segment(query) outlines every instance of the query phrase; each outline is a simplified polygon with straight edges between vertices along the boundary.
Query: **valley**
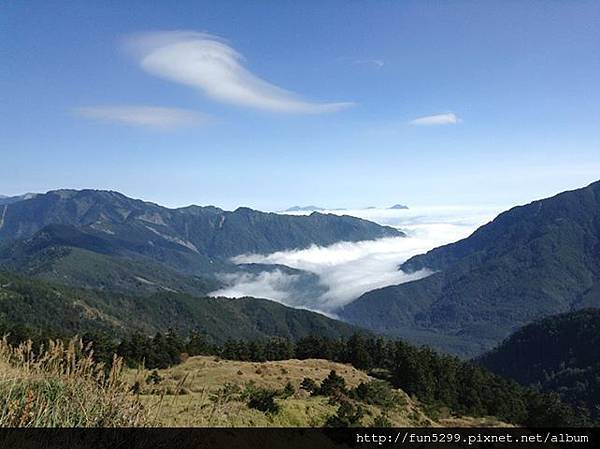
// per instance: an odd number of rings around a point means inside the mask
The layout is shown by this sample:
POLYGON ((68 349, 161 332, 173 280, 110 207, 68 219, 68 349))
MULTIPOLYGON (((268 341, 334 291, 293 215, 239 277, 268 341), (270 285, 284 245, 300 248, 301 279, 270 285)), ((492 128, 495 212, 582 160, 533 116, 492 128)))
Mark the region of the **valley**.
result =
POLYGON ((195 0, 143 2, 2 1, 0 8, 0 307, 0 444, 14 449, 178 448, 353 449, 405 445, 485 446, 544 438, 548 449, 557 439, 600 447, 600 73, 600 1, 269 1, 195 0))
POLYGON ((474 221, 457 218, 443 226, 413 215, 415 209, 365 210, 365 216, 383 212, 387 223, 400 219, 404 225, 388 226, 330 211, 280 215, 241 208, 229 213, 213 207, 165 208, 110 192, 62 190, 15 200, 4 205, 7 219, 0 247, 0 327, 14 345, 31 339, 36 346, 49 337, 66 341, 78 335, 96 347, 97 360, 110 361, 112 352, 124 358, 128 367, 124 377, 142 405, 156 411, 155 426, 291 426, 370 425, 416 426, 548 424, 593 422, 595 401, 582 404, 580 397, 596 388, 588 383, 580 393, 571 390, 573 381, 549 382, 538 393, 535 381, 501 369, 493 361, 508 350, 502 347, 487 353, 520 326, 552 314, 596 305, 598 183, 597 184, 509 210, 471 233, 471 226, 484 220, 485 214, 473 214, 474 221), (321 383, 333 371, 341 373, 346 386, 329 398, 301 387, 305 377, 321 383), (360 383, 387 390, 395 405, 364 402, 357 387, 360 383), (450 357, 443 352, 466 358, 484 354, 473 362, 524 385, 520 388, 471 363, 450 357), (252 396, 262 397, 273 410, 253 410, 252 396), (562 400, 549 394, 560 390, 562 400), (570 407, 588 411, 578 414, 570 407))

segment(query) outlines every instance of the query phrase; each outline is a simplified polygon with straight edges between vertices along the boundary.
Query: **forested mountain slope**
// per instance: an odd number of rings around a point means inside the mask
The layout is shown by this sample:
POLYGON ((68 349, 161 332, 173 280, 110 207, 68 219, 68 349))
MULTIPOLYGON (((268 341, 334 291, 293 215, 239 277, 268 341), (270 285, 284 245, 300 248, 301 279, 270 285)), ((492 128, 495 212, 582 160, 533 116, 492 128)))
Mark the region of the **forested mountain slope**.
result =
POLYGON ((474 356, 492 348, 520 326, 546 316, 581 308, 600 306, 600 181, 581 189, 567 192, 509 210, 465 239, 433 250, 424 255, 414 257, 401 266, 404 271, 412 271, 427 267, 438 272, 421 280, 368 292, 338 313, 342 318, 356 324, 406 338, 412 342, 429 344, 439 349, 464 356, 474 356))
POLYGON ((574 312, 552 316, 525 326, 513 334, 497 348, 485 354, 477 360, 479 364, 496 373, 515 380, 522 384, 532 386, 545 391, 553 391, 559 393, 563 400, 577 407, 583 407, 596 419, 600 418, 600 309, 586 309, 574 312))
POLYGON ((263 253, 347 241, 365 240, 403 235, 399 230, 352 217, 314 213, 309 216, 292 216, 261 212, 242 207, 232 212, 210 206, 206 207, 191 206, 177 209, 168 209, 155 204, 129 198, 117 192, 89 190, 59 190, 42 194, 2 199, 6 202, 0 205, 0 265, 3 269, 78 286, 127 292, 137 295, 163 291, 174 291, 203 295, 221 287, 220 274, 240 270, 228 259, 232 256, 244 253, 263 253))
POLYGON ((358 328, 309 311, 293 309, 272 301, 250 298, 231 299, 219 298, 205 298, 170 292, 159 293, 147 297, 131 296, 86 289, 79 289, 6 273, 0 273, 0 328, 9 329, 19 326, 64 335, 93 331, 102 331, 114 336, 127 335, 135 331, 148 335, 158 331, 164 332, 170 329, 185 335, 194 330, 200 330, 214 343, 221 343, 231 338, 254 340, 269 337, 281 337, 295 339, 309 335, 318 335, 334 338, 352 335, 358 328))
POLYGON ((245 253, 265 253, 281 250, 306 247, 312 244, 327 245, 340 241, 355 241, 402 235, 401 231, 353 217, 314 213, 308 216, 295 216, 266 213, 242 207, 230 212, 211 206, 206 207, 192 206, 176 209, 170 209, 151 203, 129 198, 117 192, 92 190, 56 190, 25 200, 2 206, 3 221, 0 227, 0 239, 5 240, 30 237, 50 224, 73 226, 92 236, 101 236, 115 244, 145 245, 149 242, 162 246, 176 245, 206 256, 225 258, 245 253))

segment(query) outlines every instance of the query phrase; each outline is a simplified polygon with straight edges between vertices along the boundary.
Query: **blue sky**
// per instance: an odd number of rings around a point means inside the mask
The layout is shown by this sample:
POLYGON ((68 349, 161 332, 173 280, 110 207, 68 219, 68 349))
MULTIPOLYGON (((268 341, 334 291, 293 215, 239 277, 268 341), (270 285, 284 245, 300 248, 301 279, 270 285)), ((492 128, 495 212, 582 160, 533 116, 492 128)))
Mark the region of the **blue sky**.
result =
POLYGON ((2 2, 0 13, 0 193, 11 194, 65 187, 111 189, 166 205, 215 204, 229 209, 242 205, 275 210, 297 204, 349 207, 395 204, 516 204, 584 185, 600 177, 600 3, 596 1, 442 2, 414 1, 205 2, 185 1, 2 2))

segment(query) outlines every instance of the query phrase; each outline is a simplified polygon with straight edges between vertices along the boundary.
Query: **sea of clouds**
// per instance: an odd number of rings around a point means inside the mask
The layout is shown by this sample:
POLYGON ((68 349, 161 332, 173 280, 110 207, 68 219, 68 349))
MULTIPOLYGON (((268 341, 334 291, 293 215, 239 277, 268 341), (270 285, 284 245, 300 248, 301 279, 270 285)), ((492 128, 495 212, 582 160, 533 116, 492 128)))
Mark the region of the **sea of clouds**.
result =
MULTIPOLYGON (((302 294, 303 286, 298 284, 298 276, 276 269, 259 273, 228 274, 223 279, 227 286, 210 294, 214 296, 236 297, 251 296, 271 299, 293 307, 299 307, 334 315, 336 309, 354 300, 367 291, 391 285, 399 284, 431 275, 430 269, 408 274, 398 269, 399 265, 414 255, 421 254, 433 248, 465 238, 480 226, 490 221, 501 211, 501 207, 464 207, 439 207, 413 208, 406 210, 378 209, 334 210, 321 212, 359 217, 381 224, 395 227, 403 231, 407 236, 355 242, 341 242, 324 248, 314 245, 309 248, 277 252, 265 255, 247 254, 234 257, 233 261, 238 264, 258 263, 283 265, 316 274, 320 289, 305 287, 305 291, 318 292, 308 295, 302 294)), ((297 215, 311 212, 293 212, 297 215)))

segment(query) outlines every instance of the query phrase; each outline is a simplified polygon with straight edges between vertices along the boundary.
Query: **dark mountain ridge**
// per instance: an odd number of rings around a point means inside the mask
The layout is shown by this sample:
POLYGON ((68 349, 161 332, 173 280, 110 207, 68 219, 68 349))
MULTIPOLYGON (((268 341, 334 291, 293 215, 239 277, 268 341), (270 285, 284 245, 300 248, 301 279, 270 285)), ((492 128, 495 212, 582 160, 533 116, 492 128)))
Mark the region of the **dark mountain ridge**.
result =
POLYGON ((513 334, 498 347, 480 357, 476 363, 504 377, 513 379, 524 385, 531 386, 546 392, 557 392, 563 400, 577 407, 583 407, 596 421, 600 416, 600 309, 585 309, 577 311, 548 317, 525 326, 513 334))
POLYGON ((132 289, 137 293, 174 290, 195 294, 205 294, 217 288, 221 283, 215 274, 239 270, 229 258, 244 253, 264 253, 318 245, 327 245, 342 241, 356 241, 403 235, 399 230, 352 217, 315 213, 308 216, 291 216, 265 213, 242 207, 231 212, 212 206, 191 206, 175 209, 168 209, 152 203, 129 198, 117 192, 90 190, 57 190, 0 206, 0 265, 5 269, 80 286, 125 291, 132 289))
POLYGON ((312 244, 328 245, 341 241, 356 241, 403 235, 400 231, 353 217, 314 213, 308 216, 291 216, 266 213, 242 207, 230 212, 211 206, 206 207, 192 206, 176 209, 170 209, 151 203, 129 198, 117 192, 90 190, 56 190, 25 200, 3 206, 0 228, 0 240, 12 240, 30 237, 48 225, 53 224, 75 226, 89 233, 102 233, 109 238, 125 240, 165 240, 206 256, 227 258, 244 253, 266 253, 281 250, 306 247, 312 244))
POLYGON ((600 181, 584 188, 564 193, 504 212, 464 240, 437 248, 423 255, 412 258, 400 267, 408 272, 426 268, 437 271, 429 277, 404 284, 386 287, 365 294, 339 312, 339 316, 350 322, 468 357, 477 355, 493 347, 522 325, 546 316, 582 308, 600 306, 600 181))
POLYGON ((158 331, 163 332, 172 329, 183 335, 198 329, 216 343, 224 343, 228 338, 254 340, 270 337, 283 337, 293 339, 314 335, 332 338, 348 337, 360 329, 307 310, 294 309, 266 299, 244 298, 235 299, 198 297, 174 292, 164 292, 144 297, 68 287, 63 285, 14 274, 0 272, 0 327, 8 329, 18 326, 58 333, 63 335, 96 331, 107 332, 115 336, 125 336, 137 331, 150 335, 158 331))

